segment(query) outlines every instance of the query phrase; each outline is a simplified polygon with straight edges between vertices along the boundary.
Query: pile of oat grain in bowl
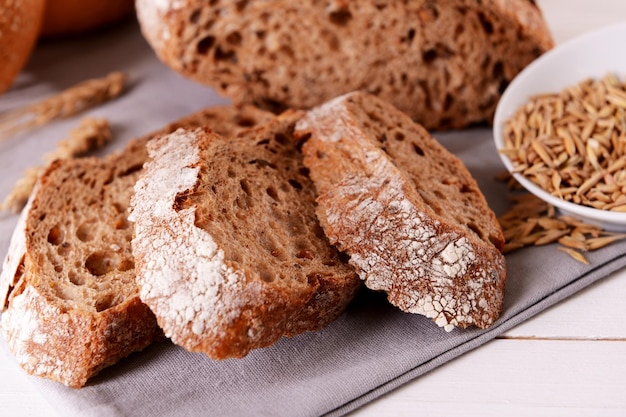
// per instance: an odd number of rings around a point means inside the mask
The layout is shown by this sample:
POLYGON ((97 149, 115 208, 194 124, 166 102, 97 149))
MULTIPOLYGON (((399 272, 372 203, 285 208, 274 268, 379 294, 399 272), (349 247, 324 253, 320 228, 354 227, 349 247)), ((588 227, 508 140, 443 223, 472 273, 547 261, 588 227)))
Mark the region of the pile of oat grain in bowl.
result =
MULTIPOLYGON (((626 213, 626 82, 621 81, 612 73, 601 79, 587 79, 560 92, 533 96, 506 121, 503 129, 505 146, 498 150, 511 160, 514 173, 519 173, 552 195, 567 201, 598 209, 626 213)), ((567 216, 560 215, 549 205, 533 195, 516 196, 511 209, 499 218, 506 240, 505 252, 532 245, 543 245, 556 242, 560 244, 559 248, 578 261, 588 263, 584 253, 603 247, 617 240, 626 238, 625 234, 611 233, 567 216)), ((511 181, 510 176, 502 178, 511 181)))
POLYGON ((598 209, 622 212, 626 212, 626 126, 626 84, 610 73, 600 80, 587 79, 560 92, 534 96, 509 119, 505 122, 504 133, 505 147, 498 150, 510 159, 516 172, 521 174, 551 194, 564 200, 598 209))

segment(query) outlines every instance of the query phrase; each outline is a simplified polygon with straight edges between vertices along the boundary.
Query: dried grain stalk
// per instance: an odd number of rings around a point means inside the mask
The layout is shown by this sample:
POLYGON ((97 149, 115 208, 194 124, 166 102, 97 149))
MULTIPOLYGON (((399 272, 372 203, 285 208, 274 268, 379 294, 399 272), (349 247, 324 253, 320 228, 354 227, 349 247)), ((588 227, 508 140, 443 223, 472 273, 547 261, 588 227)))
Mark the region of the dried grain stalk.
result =
POLYGON ((539 246, 558 242, 558 249, 566 253, 579 262, 588 263, 584 253, 602 248, 619 240, 626 239, 626 234, 608 232, 597 226, 589 224, 570 216, 558 215, 555 208, 532 194, 526 193, 512 197, 512 206, 508 211, 498 218, 505 238, 504 254, 529 246, 539 246))
POLYGON ((89 117, 82 119, 79 125, 70 131, 69 136, 59 142, 56 149, 44 155, 43 158, 46 164, 41 166, 31 168, 26 171, 23 177, 16 182, 11 192, 0 205, 0 211, 9 210, 15 212, 19 212, 25 205, 38 179, 45 170, 47 165, 55 160, 62 159, 69 159, 87 154, 89 152, 102 148, 112 137, 109 123, 106 119, 89 117))
POLYGON ((85 81, 48 98, 22 108, 0 114, 0 141, 4 140, 15 134, 44 125, 53 120, 71 117, 97 105, 101 104, 117 97, 124 91, 127 77, 123 72, 113 72, 104 77, 85 81))

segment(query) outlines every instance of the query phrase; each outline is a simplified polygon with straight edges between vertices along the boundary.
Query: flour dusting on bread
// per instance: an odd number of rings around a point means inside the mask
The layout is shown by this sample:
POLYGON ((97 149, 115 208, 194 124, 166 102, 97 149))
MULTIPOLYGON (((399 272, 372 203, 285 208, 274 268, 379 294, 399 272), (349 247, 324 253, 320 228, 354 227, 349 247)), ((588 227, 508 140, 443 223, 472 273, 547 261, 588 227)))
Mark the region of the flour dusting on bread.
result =
POLYGON ((177 334, 166 330, 166 335, 180 344, 180 340, 189 337, 188 332, 200 335, 215 328, 216 321, 239 313, 236 302, 227 296, 233 288, 240 287, 245 278, 225 265, 223 251, 219 249, 209 234, 195 226, 195 208, 190 208, 176 211, 173 206, 177 194, 193 187, 196 183, 199 169, 194 166, 199 159, 194 133, 179 129, 170 136, 169 140, 157 139, 147 144, 152 161, 146 165, 146 176, 150 177, 149 181, 143 178, 136 183, 130 220, 136 222, 133 249, 145 254, 139 267, 144 273, 140 280, 140 297, 150 303, 161 319, 161 327, 165 329, 180 328, 184 330, 177 334), (207 314, 210 310, 207 306, 221 310, 221 315, 207 314), (154 227, 155 223, 162 223, 168 222, 169 228, 154 227))

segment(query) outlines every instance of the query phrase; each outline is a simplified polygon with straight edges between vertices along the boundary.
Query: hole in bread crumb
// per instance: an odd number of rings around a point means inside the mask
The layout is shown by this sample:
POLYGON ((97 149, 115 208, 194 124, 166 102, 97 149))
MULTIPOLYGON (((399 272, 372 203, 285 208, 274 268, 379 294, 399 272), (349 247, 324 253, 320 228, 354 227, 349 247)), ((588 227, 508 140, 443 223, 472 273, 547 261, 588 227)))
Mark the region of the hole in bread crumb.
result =
POLYGON ((60 245, 64 240, 64 232, 58 225, 54 225, 50 230, 48 234, 47 241, 51 244, 57 246, 55 245, 60 245))
POLYGON ((274 135, 274 137, 275 141, 282 145, 286 145, 290 142, 288 137, 284 134, 280 133, 278 133, 274 135))
POLYGON ((471 222, 468 224, 467 225, 468 229, 469 229, 473 232, 480 237, 482 236, 480 228, 475 224, 471 222))
POLYGON ((208 52, 213 46, 215 42, 215 37, 211 36, 208 36, 197 42, 196 49, 199 55, 206 55, 208 52))
POLYGON ((195 25, 199 20, 201 13, 202 12, 198 9, 196 9, 190 14, 189 21, 192 25, 195 25))
POLYGON ((425 154, 421 147, 420 148, 417 144, 413 143, 412 145, 414 150, 418 155, 422 156, 426 155, 425 154))
POLYGON ((106 274, 116 269, 117 264, 117 260, 110 256, 102 252, 95 252, 88 257, 85 261, 85 266, 89 271, 93 275, 97 276, 101 276, 106 274))
POLYGON ((288 181, 291 186, 295 189, 300 190, 304 189, 303 188, 302 184, 294 179, 289 179, 288 181))
POLYGON ((126 213, 127 211, 127 207, 121 204, 116 202, 112 204, 112 207, 115 212, 119 214, 122 213, 126 213))
POLYGON ((57 250, 57 252, 60 256, 65 257, 69 254, 70 250, 70 245, 68 242, 64 242, 60 245, 58 245, 57 250))
POLYGON ((449 111, 451 108, 454 102, 454 100, 453 96, 449 93, 448 92, 445 96, 444 102, 443 105, 443 110, 445 111, 449 111))
POLYGON ((492 72, 493 78, 498 79, 502 78, 504 74, 504 66, 502 61, 498 61, 494 64, 492 72))
POLYGON ((232 45, 238 46, 241 44, 242 38, 241 34, 236 31, 231 33, 226 37, 226 42, 227 42, 232 45))
POLYGON ((118 265, 117 269, 122 272, 133 270, 135 266, 134 261, 131 259, 125 259, 118 265))
POLYGON ((411 28, 407 33, 405 39, 406 42, 410 44, 413 40, 415 36, 416 32, 415 29, 411 28))
POLYGON ((266 190, 266 192, 272 199, 276 201, 280 201, 279 198, 277 191, 274 187, 268 187, 266 190))
POLYGON ((264 168, 267 167, 274 169, 277 169, 277 166, 274 164, 263 159, 254 159, 249 161, 249 164, 256 164, 259 166, 264 168))
POLYGON ((236 123, 239 127, 246 128, 255 126, 257 123, 253 118, 249 117, 241 117, 240 119, 236 120, 236 123))
POLYGON ((462 35, 465 30, 465 27, 463 23, 459 22, 456 26, 454 32, 454 38, 456 39, 461 35, 462 35))
POLYGON ((434 49, 429 49, 423 53, 422 58, 423 62, 428 63, 426 64, 431 63, 437 58, 438 54, 436 50, 434 49))
POLYGON ((109 308, 114 306, 114 298, 112 294, 108 294, 98 299, 95 305, 95 308, 97 312, 101 312, 109 308))
POLYGON ((493 25, 491 21, 481 12, 479 12, 478 15, 480 22, 484 29, 486 34, 491 35, 493 32, 493 25))
POLYGON ((79 275, 74 271, 69 271, 68 274, 68 278, 71 283, 78 286, 81 286, 85 284, 85 280, 83 276, 79 275))
POLYGON ((250 195, 251 194, 249 186, 246 180, 245 179, 241 179, 243 180, 240 180, 240 186, 246 195, 250 195))
POLYGON ((340 8, 340 9, 329 12, 329 18, 332 23, 338 25, 343 26, 347 24, 350 20, 352 16, 351 12, 345 8, 340 8))
POLYGON ((215 50, 214 57, 216 61, 229 61, 233 63, 237 63, 238 59, 237 60, 237 55, 235 51, 231 51, 222 49, 220 46, 217 46, 215 50))
POLYGON ((128 221, 125 217, 122 217, 115 220, 114 225, 115 229, 118 230, 125 230, 129 228, 130 227, 130 223, 128 221))
POLYGON ((394 134, 395 141, 404 141, 405 137, 404 133, 399 131, 394 134))
POLYGON ((76 231, 76 235, 79 240, 83 242, 88 242, 93 240, 95 236, 94 235, 93 228, 93 224, 90 220, 90 222, 86 222, 81 224, 76 231))

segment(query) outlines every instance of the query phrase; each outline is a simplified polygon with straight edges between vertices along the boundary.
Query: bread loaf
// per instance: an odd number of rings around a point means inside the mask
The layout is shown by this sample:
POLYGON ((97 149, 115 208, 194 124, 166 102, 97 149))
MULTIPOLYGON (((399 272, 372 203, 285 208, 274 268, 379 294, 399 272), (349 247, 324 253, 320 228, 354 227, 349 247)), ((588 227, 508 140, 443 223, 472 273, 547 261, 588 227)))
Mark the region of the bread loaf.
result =
POLYGON ((136 4, 138 16, 144 35, 162 61, 179 73, 212 87, 238 103, 250 103, 276 111, 288 108, 306 109, 353 90, 364 90, 390 102, 428 129, 456 128, 491 120, 501 93, 514 76, 531 61, 554 45, 540 10, 533 0, 427 0, 405 1, 376 0, 350 1, 337 0, 327 1, 251 0, 242 2, 187 0, 138 0, 136 4))
POLYGON ((389 301, 404 311, 426 315, 447 330, 474 325, 483 328, 493 324, 502 309, 506 274, 505 260, 499 249, 503 246, 504 240, 500 226, 473 178, 461 161, 445 149, 421 127, 391 105, 374 96, 363 93, 352 93, 333 100, 307 113, 296 126, 296 137, 303 142, 304 164, 309 170, 318 193, 318 217, 330 241, 350 256, 350 261, 368 288, 387 292, 389 301))
POLYGON ((130 219, 135 222, 136 235, 132 243, 141 298, 154 312, 161 327, 171 340, 191 351, 203 352, 215 359, 243 357, 253 349, 269 346, 283 336, 293 336, 308 330, 318 330, 339 316, 353 297, 361 282, 354 271, 328 242, 315 216, 315 195, 293 138, 293 126, 301 114, 289 111, 263 126, 243 131, 234 137, 224 138, 204 129, 178 131, 150 142, 148 146, 151 158, 135 188, 130 219))
POLYGON ((19 1, 7 0, 0 0, 0 94, 8 89, 16 77, 26 64, 39 36, 46 0, 23 0, 19 1))
POLYGON ((128 18, 134 14, 134 0, 47 0, 46 5, 42 29, 42 36, 47 37, 53 37, 77 35, 100 29, 119 22, 126 18, 128 18))
MULTIPOLYGON (((88 158, 55 161, 44 173, 20 217, 0 276, 1 330, 18 362, 28 373, 52 379, 72 387, 81 387, 100 370, 133 352, 144 348, 162 335, 154 316, 148 307, 140 301, 135 280, 135 263, 130 244, 134 228, 126 217, 134 185, 147 158, 145 145, 154 135, 149 135, 131 142, 125 150, 102 159, 88 158)), ((166 127, 158 133, 166 133, 180 126, 197 126, 206 124, 227 135, 265 120, 267 113, 253 108, 218 107, 201 111, 166 127)))

